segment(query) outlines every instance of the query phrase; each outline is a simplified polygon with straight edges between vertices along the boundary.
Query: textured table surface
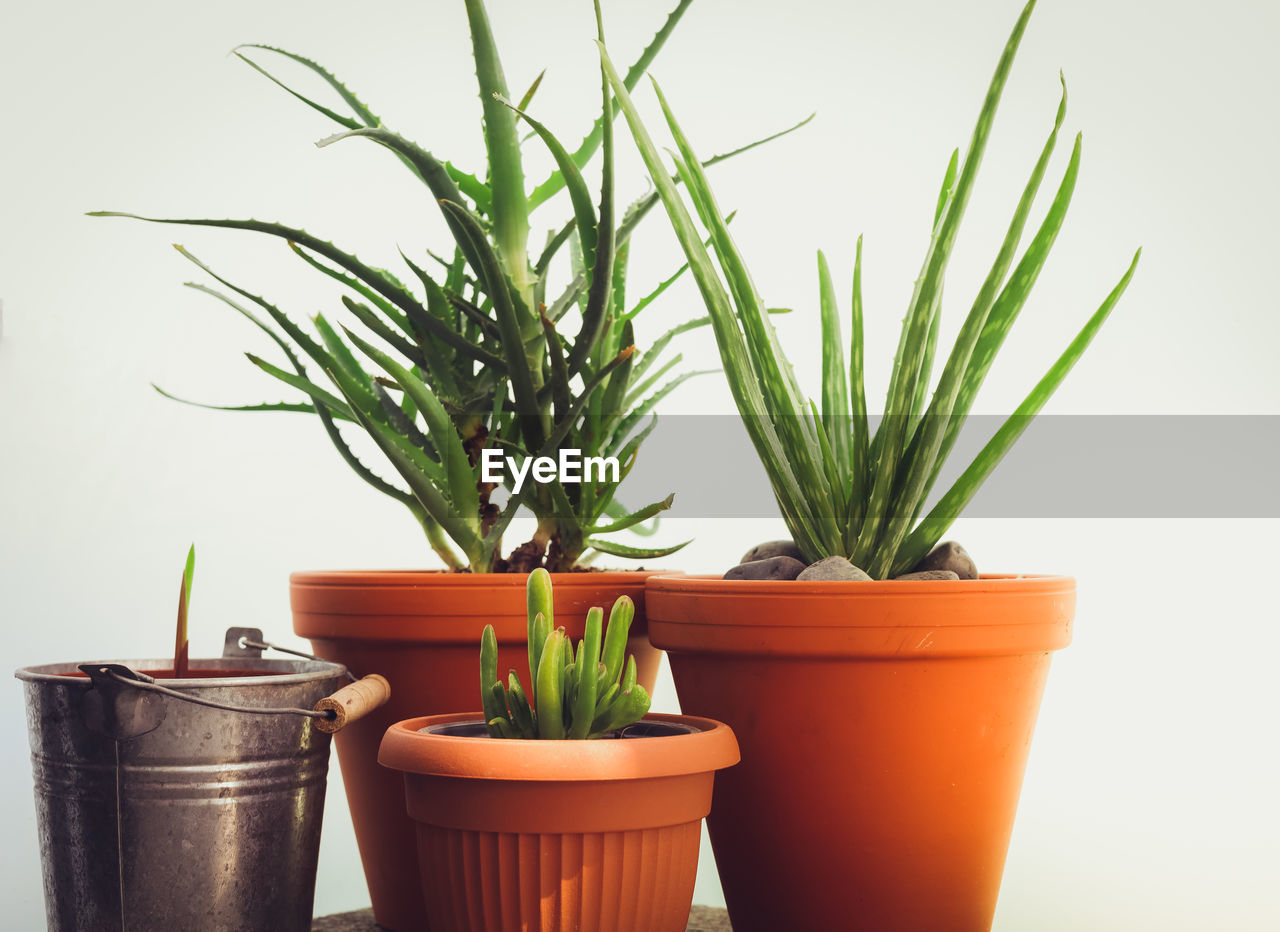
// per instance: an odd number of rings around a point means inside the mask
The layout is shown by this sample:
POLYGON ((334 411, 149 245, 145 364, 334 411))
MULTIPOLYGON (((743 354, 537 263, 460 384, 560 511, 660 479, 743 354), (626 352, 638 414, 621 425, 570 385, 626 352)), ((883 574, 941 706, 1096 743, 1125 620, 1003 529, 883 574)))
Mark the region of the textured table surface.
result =
MULTIPOLYGON (((374 923, 372 911, 369 909, 317 918, 313 923, 312 932, 378 932, 381 928, 374 923)), ((699 906, 693 906, 686 932, 731 932, 726 912, 721 909, 699 906)))

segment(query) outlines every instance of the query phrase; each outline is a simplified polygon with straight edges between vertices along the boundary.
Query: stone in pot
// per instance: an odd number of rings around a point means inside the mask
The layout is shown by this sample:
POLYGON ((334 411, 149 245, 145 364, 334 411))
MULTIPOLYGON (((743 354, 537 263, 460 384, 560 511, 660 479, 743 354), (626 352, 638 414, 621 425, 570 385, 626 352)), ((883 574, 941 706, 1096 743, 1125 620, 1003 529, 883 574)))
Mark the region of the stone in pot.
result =
POLYGON ((870 581, 871 577, 861 569, 852 564, 849 560, 841 556, 830 556, 811 564, 795 578, 802 581, 809 581, 820 580, 824 581, 841 580, 870 581))
POLYGON ((798 546, 791 540, 776 540, 759 544, 753 547, 743 555, 739 562, 743 564, 759 561, 781 556, 785 556, 803 563, 804 559, 798 546))
POLYGON ((978 579, 978 573, 975 563, 963 547, 955 541, 948 541, 939 544, 916 565, 912 568, 911 573, 934 571, 950 571, 955 573, 959 579, 978 579))
POLYGON ((736 579, 763 580, 794 580, 806 567, 801 561, 785 555, 780 555, 769 558, 745 562, 732 568, 725 573, 722 578, 727 580, 736 579))

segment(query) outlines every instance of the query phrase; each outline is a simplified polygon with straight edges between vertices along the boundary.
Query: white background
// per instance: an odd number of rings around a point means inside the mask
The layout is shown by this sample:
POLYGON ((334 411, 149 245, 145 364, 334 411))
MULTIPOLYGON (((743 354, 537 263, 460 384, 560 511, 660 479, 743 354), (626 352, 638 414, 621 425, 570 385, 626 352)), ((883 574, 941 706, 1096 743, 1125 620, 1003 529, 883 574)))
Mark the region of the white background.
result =
MULTIPOLYGON (((243 319, 179 283, 199 275, 166 245, 174 240, 300 318, 336 306, 335 294, 269 238, 83 218, 88 209, 289 220, 391 266, 396 252, 446 242, 431 199, 388 154, 358 139, 316 150, 331 126, 225 53, 240 41, 277 43, 319 59, 344 77, 392 127, 465 166, 479 166, 482 148, 462 4, 293 2, 30 4, 4 0, 0 68, 5 103, 0 240, 0 604, 4 665, 164 653, 184 548, 197 541, 193 655, 212 655, 232 622, 290 638, 286 577, 295 568, 427 566, 432 560, 412 520, 350 475, 310 417, 232 414, 181 407, 153 393, 149 381, 189 397, 232 404, 285 397, 238 354, 273 350, 243 319)), ((1058 246, 979 403, 989 414, 1012 409, 1144 245, 1142 267, 1113 319, 1047 410, 1059 413, 1279 413, 1274 354, 1280 340, 1273 272, 1277 243, 1276 7, 1263 2, 1156 3, 1151 0, 1044 0, 1028 30, 948 280, 946 344, 987 265, 1053 115, 1062 67, 1072 96, 1066 131, 1086 131, 1081 182, 1058 246)), ((987 571, 1066 572, 1081 580, 1075 644, 1055 660, 1011 847, 997 930, 1254 930, 1280 925, 1275 674, 1274 521, 1169 520, 962 520, 954 531, 987 571)), ((796 136, 716 170, 715 183, 766 300, 798 311, 778 325, 803 375, 818 361, 814 248, 824 247, 846 293, 855 237, 864 231, 870 396, 880 397, 949 150, 965 143, 988 77, 1019 8, 1017 1, 861 3, 699 0, 654 68, 696 145, 709 155, 818 111, 818 119, 796 136)), ((598 98, 588 3, 493 1, 491 11, 514 94, 549 66, 534 112, 569 141, 578 139, 598 98)), ((7 929, 41 928, 42 904, 20 688, 11 680, 0 704, 0 786, 4 797, 0 889, 7 929)), ((335 765, 316 895, 320 914, 367 903, 335 765)), ((703 573, 725 569, 749 543, 781 534, 780 521, 669 521, 663 539, 698 538, 668 564, 703 573)), ((629 62, 663 17, 658 3, 606 3, 615 58, 629 62)), ((679 264, 672 237, 656 215, 633 251, 634 294, 679 264)), ((668 412, 726 413, 733 407, 717 376, 672 395, 668 412)), ((639 344, 700 307, 687 283, 644 313, 639 344)), ((639 194, 644 178, 623 132, 623 190, 639 194)), ((714 347, 706 333, 686 338, 686 362, 713 365, 714 347)), ((720 896, 710 856, 704 857, 696 901, 716 904, 720 896)), ((678 515, 680 470, 723 468, 706 449, 671 471, 678 515)), ((1045 189, 1055 186, 1071 144, 1066 132, 1045 189)), ((536 231, 559 223, 560 202, 535 216, 536 231)), ((675 709, 668 680, 655 707, 675 709)), ((652 117, 651 91, 637 96, 652 117)))

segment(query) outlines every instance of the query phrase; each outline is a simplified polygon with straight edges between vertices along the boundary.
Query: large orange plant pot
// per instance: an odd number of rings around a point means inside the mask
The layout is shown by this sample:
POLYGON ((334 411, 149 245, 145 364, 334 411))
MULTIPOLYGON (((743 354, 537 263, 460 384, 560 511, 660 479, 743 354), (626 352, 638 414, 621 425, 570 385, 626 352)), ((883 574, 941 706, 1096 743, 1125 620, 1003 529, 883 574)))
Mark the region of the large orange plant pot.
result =
POLYGON ((404 800, 417 831, 422 891, 435 932, 684 932, 693 895, 702 820, 710 809, 715 772, 739 760, 733 733, 722 723, 688 716, 650 715, 632 729, 677 731, 664 736, 588 740, 497 740, 487 737, 479 712, 412 719, 392 726, 383 741, 379 761, 404 774, 404 800))
POLYGON ((1032 734, 1052 652, 1069 644, 1075 600, 1075 581, 1065 577, 996 577, 950 582, 767 582, 668 577, 650 579, 647 606, 651 640, 668 653, 683 711, 724 721, 735 731, 743 762, 721 776, 708 826, 734 932, 775 932, 780 929, 885 932, 977 932, 990 929, 1032 734))
MULTIPOLYGON (((499 670, 516 669, 527 682, 526 609, 526 575, 393 571, 295 572, 290 579, 294 632, 310 640, 316 655, 347 666, 359 676, 377 671, 391 682, 391 699, 385 706, 335 735, 335 744, 375 917, 381 926, 394 932, 423 932, 429 928, 420 896, 414 830, 404 814, 402 779, 376 762, 383 733, 396 721, 415 716, 474 708, 479 704, 479 644, 484 625, 494 624, 499 642, 499 670)), ((649 571, 553 574, 555 622, 575 638, 582 638, 587 609, 598 604, 607 610, 619 595, 629 595, 637 605, 628 648, 636 657, 639 683, 652 690, 661 655, 650 645, 646 632, 644 583, 649 571)))

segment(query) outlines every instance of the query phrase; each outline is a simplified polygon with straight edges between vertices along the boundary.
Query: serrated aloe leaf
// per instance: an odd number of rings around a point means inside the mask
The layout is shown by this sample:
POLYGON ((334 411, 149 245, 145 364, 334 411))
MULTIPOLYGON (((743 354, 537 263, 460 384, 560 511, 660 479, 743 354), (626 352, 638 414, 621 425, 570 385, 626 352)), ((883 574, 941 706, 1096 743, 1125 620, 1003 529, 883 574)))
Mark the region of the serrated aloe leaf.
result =
POLYGON ((550 366, 550 378, 549 382, 554 408, 554 416, 558 420, 566 416, 572 404, 571 397, 570 378, 561 341, 554 323, 543 313, 541 318, 550 366))
POLYGON ((981 343, 994 315, 997 328, 1010 324, 1026 300, 1048 256, 1068 210, 1079 170, 1082 143, 1078 135, 1064 177, 1042 224, 998 298, 994 294, 1006 274, 1046 166, 1056 134, 1065 112, 1065 84, 1064 94, 1053 131, 1027 185, 996 260, 958 336, 922 430, 909 451, 906 476, 880 563, 883 567, 894 561, 894 555, 918 514, 947 454, 958 432, 995 352, 981 343), (975 357, 981 352, 985 361, 973 368, 975 357))
MULTIPOLYGON (((568 354, 567 363, 571 375, 581 372, 594 355, 598 363, 605 354, 612 353, 616 347, 600 345, 599 340, 611 302, 617 250, 624 247, 626 240, 620 241, 615 230, 613 179, 613 133, 612 120, 613 106, 607 77, 601 73, 603 119, 602 126, 601 193, 598 207, 599 227, 593 256, 585 271, 589 278, 586 301, 582 311, 582 325, 568 354)), ((596 7, 597 23, 601 22, 598 2, 596 7)))
POLYGON ((471 524, 453 510, 439 489, 445 485, 445 478, 439 464, 433 463, 413 444, 381 423, 375 422, 362 412, 348 395, 352 410, 373 439, 396 468, 426 511, 464 551, 471 566, 487 566, 491 552, 472 528, 471 524))
POLYGON ((321 262, 293 242, 288 242, 288 246, 293 253, 313 268, 330 277, 356 292, 372 305, 403 333, 408 336, 415 336, 409 316, 392 305, 384 298, 352 276, 348 275, 321 262))
MULTIPOLYGON (((625 320, 633 319, 670 287, 678 281, 689 268, 688 262, 684 262, 672 275, 662 281, 633 307, 620 317, 625 320)), ((726 224, 732 223, 736 215, 736 210, 725 217, 726 224)), ((704 240, 704 246, 710 248, 712 240, 704 240)), ((704 318, 704 323, 710 323, 709 318, 704 318)))
POLYGON ((1065 116, 1066 88, 1064 78, 1062 96, 1052 131, 1023 193, 1001 250, 984 285, 984 292, 989 282, 1005 282, 983 323, 982 331, 969 357, 951 409, 951 415, 924 494, 932 488, 942 464, 950 452, 988 370, 1041 270, 1064 219, 1078 172, 1082 139, 1077 136, 1069 165, 1049 210, 1023 256, 1006 283, 1009 260, 1005 247, 1012 242, 1014 250, 1022 234, 1030 209, 1040 185, 1060 127, 1065 116))
MULTIPOLYGON (((712 321, 709 316, 701 316, 683 322, 671 328, 663 333, 651 343, 648 349, 642 352, 636 368, 635 377, 640 378, 661 354, 674 338, 695 329, 710 325, 712 321)), ((790 309, 780 308, 769 308, 768 313, 772 315, 791 313, 790 309)))
POLYGON ((577 228, 575 219, 568 220, 558 231, 549 232, 547 245, 539 256, 535 264, 534 273, 539 279, 539 284, 543 289, 543 294, 538 303, 545 303, 545 279, 547 271, 552 261, 562 247, 568 242, 577 228))
POLYGON ((235 56, 263 76, 309 107, 325 116, 334 122, 351 129, 357 128, 365 124, 358 120, 340 114, 295 90, 276 77, 270 72, 242 53, 238 49, 231 51, 235 56))
MULTIPOLYGON (((300 245, 330 260, 366 283, 407 313, 416 303, 413 297, 386 274, 363 263, 356 257, 304 231, 279 224, 253 220, 170 218, 155 218, 121 212, 95 211, 86 215, 98 217, 121 217, 140 220, 146 222, 246 230, 275 236, 300 245)), ((496 367, 500 372, 505 372, 505 364, 501 358, 475 345, 439 321, 432 328, 433 336, 472 359, 486 366, 496 367)))
POLYGON ((479 512, 480 506, 476 477, 453 422, 428 385, 386 354, 347 331, 348 338, 367 356, 388 373, 413 401, 423 416, 433 444, 441 458, 447 480, 448 495, 460 519, 464 521, 478 534, 480 522, 479 512))
POLYGON ((679 551, 692 542, 692 539, 667 547, 645 548, 634 547, 620 544, 615 542, 602 540, 596 537, 592 537, 585 540, 585 545, 606 554, 631 559, 654 559, 670 555, 679 551))
POLYGON ((373 377, 367 373, 346 344, 323 316, 318 313, 312 320, 329 354, 328 372, 334 376, 348 398, 355 397, 364 413, 381 422, 386 423, 386 414, 373 389, 373 377))
POLYGON ((851 485, 848 499, 849 507, 844 554, 852 554, 864 521, 871 458, 870 449, 870 428, 867 415, 864 369, 864 316, 862 290, 862 259, 863 237, 859 235, 856 245, 851 299, 850 374, 849 378, 852 434, 850 454, 851 485))
POLYGON ((745 344, 734 316, 731 301, 687 210, 621 78, 613 67, 606 50, 600 45, 601 58, 619 104, 690 265, 690 270, 709 310, 727 380, 752 441, 763 461, 781 509, 802 548, 815 552, 820 549, 819 539, 805 513, 804 495, 789 465, 782 446, 768 419, 768 410, 752 371, 745 344))
POLYGON ((408 341, 376 315, 371 308, 343 294, 339 300, 349 312, 367 328, 395 349, 413 365, 426 368, 426 359, 421 349, 408 341))
POLYGON ((346 402, 312 382, 304 376, 300 376, 286 371, 270 363, 251 353, 245 353, 246 358, 261 370, 290 386, 300 390, 344 420, 352 421, 356 420, 349 406, 346 402))
MULTIPOLYGON (((322 78, 342 99, 365 125, 372 126, 381 124, 381 119, 370 110, 364 103, 330 72, 312 60, 280 48, 262 44, 247 43, 239 46, 234 51, 237 55, 240 48, 252 48, 270 52, 286 57, 304 66, 322 78)), ((313 105, 304 98, 299 98, 309 105, 313 105)), ((255 65, 253 66, 262 73, 267 74, 255 65)), ((250 61, 242 55, 242 60, 250 61)), ((290 89, 281 84, 286 91, 290 89)))
MULTIPOLYGON (((161 395, 170 400, 191 406, 211 410, 235 411, 240 412, 290 412, 316 414, 315 405, 308 403, 291 403, 285 402, 236 405, 220 405, 198 402, 175 395, 152 383, 151 387, 161 395)), ((342 419, 350 420, 343 415, 342 419)))
POLYGON ((899 482, 898 467, 906 451, 905 439, 909 410, 925 347, 930 314, 979 168, 994 117, 1017 50, 1034 6, 1033 0, 1023 10, 1006 44, 991 81, 957 180, 947 206, 935 227, 904 322, 885 406, 885 419, 880 429, 884 434, 867 509, 866 519, 853 560, 855 564, 865 566, 871 554, 879 545, 889 520, 894 513, 892 500, 895 483, 899 482))
POLYGON ((623 324, 620 342, 622 344, 621 349, 630 349, 621 365, 617 366, 610 375, 600 396, 602 413, 607 417, 617 417, 624 411, 623 404, 629 385, 635 346, 632 323, 628 321, 623 324))
MULTIPOLYGON (((437 202, 463 203, 463 196, 445 164, 425 149, 385 127, 378 126, 362 128, 332 135, 316 142, 316 147, 323 148, 345 139, 356 137, 367 138, 395 153, 410 164, 431 192, 437 202)), ((478 271, 477 258, 459 227, 455 216, 445 211, 444 218, 456 242, 462 250, 472 268, 478 271)))
POLYGON ((668 495, 665 499, 651 504, 619 518, 607 524, 594 526, 586 529, 586 533, 593 535, 614 533, 634 526, 648 520, 662 512, 670 509, 674 500, 674 493, 668 495))
POLYGON ((691 379, 716 373, 721 370, 708 369, 704 370, 687 370, 674 377, 643 399, 629 398, 625 406, 629 413, 623 417, 609 435, 610 442, 625 440, 637 424, 652 413, 658 404, 680 386, 691 379))
POLYGON ((821 250, 817 252, 822 338, 822 423, 831 447, 836 476, 831 479, 833 491, 842 492, 848 484, 847 467, 850 458, 851 434, 847 418, 849 410, 848 384, 835 290, 828 262, 821 250))
MULTIPOLYGON (((782 352, 773 329, 744 262, 728 230, 697 156, 655 81, 655 92, 681 156, 678 166, 702 221, 712 235, 716 255, 725 276, 749 350, 748 357, 753 372, 768 399, 770 411, 799 412, 804 409, 799 387, 790 363, 782 352)), ((786 449, 791 473, 808 492, 802 498, 805 530, 812 528, 820 550, 829 550, 840 542, 841 536, 832 508, 833 494, 820 462, 817 440, 807 418, 784 415, 773 418, 774 430, 786 449)), ((796 541, 804 552, 806 543, 796 541)))
MULTIPOLYGON (((660 199, 657 191, 633 201, 624 212, 622 220, 617 226, 615 238, 615 252, 622 249, 630 240, 631 235, 660 199)), ((585 272, 574 276, 562 294, 553 301, 547 315, 555 322, 574 305, 588 285, 585 272)), ((712 157, 703 162, 703 167, 708 167, 790 132, 807 123, 812 116, 795 126, 766 138, 748 144, 726 153, 712 157)), ((555 252, 567 242, 576 226, 571 220, 556 236, 540 258, 537 266, 544 272, 555 252)), ((677 177, 672 177, 673 183, 681 183, 677 177)))
MULTIPOLYGON (((174 244, 174 248, 183 256, 215 280, 262 308, 271 318, 304 353, 322 366, 328 366, 331 361, 327 352, 275 305, 258 295, 249 292, 219 275, 179 244, 174 244)), ((237 310, 266 332, 286 354, 296 369, 301 368, 301 363, 292 346, 252 313, 217 291, 195 283, 187 283, 187 286, 218 298, 237 310)))
POLYGON ((483 116, 483 126, 492 198, 493 237, 515 288, 526 300, 532 284, 527 254, 529 202, 526 198, 519 138, 514 113, 498 99, 510 96, 483 0, 463 0, 468 18, 483 116))
MULTIPOLYGON (((631 386, 623 403, 623 409, 627 411, 632 410, 634 404, 648 392, 668 373, 683 362, 683 354, 677 353, 666 361, 655 371, 647 377, 631 386)), ((632 367, 631 375, 633 380, 639 377, 639 365, 632 367)), ((642 361, 647 354, 642 354, 642 361)))
MULTIPOLYGON (((335 417, 345 421, 357 422, 344 402, 315 385, 308 379, 305 368, 290 344, 247 309, 219 292, 196 283, 188 283, 188 287, 213 295, 237 310, 270 336, 288 357, 298 375, 289 374, 250 354, 249 359, 269 374, 306 393, 318 402, 315 410, 328 437, 343 459, 358 476, 374 488, 406 506, 424 526, 434 550, 444 558, 447 565, 454 566, 457 562, 452 553, 439 539, 438 531, 433 535, 434 522, 426 524, 427 517, 415 497, 379 476, 360 460, 342 436, 334 421, 335 417)), ((174 246, 181 254, 213 277, 265 309, 289 334, 299 338, 299 345, 324 368, 330 365, 329 358, 318 344, 298 328, 280 311, 264 299, 230 284, 179 245, 174 246)))
POLYGON ((504 98, 500 102, 509 107, 529 125, 542 141, 565 178, 575 216, 579 238, 585 259, 586 266, 589 270, 594 266, 597 235, 597 219, 590 192, 581 173, 562 144, 546 126, 504 98))
POLYGON ((347 403, 316 385, 303 376, 287 372, 251 354, 246 354, 247 358, 260 369, 285 383, 306 393, 318 402, 315 408, 331 441, 344 460, 366 482, 378 490, 407 506, 421 519, 419 504, 413 495, 395 486, 376 474, 358 458, 342 436, 334 422, 335 417, 345 421, 360 423, 347 403))
POLYGON ((518 109, 522 110, 526 109, 530 105, 546 74, 545 67, 536 77, 529 87, 522 96, 518 105, 518 109))
POLYGON ((450 178, 462 193, 472 200, 477 211, 483 214, 488 214, 492 208, 492 199, 490 190, 487 184, 474 175, 459 168, 451 162, 447 161, 443 165, 450 178))
POLYGON ((1131 281, 1141 254, 1139 248, 1125 273, 1097 310, 1046 374, 979 453, 975 459, 899 549, 891 572, 904 572, 922 558, 960 514, 979 488, 1042 408, 1090 344, 1131 281))
MULTIPOLYGON (((603 516, 615 520, 622 520, 630 513, 625 505, 610 496, 602 505, 598 506, 597 511, 593 516, 594 520, 599 521, 603 516)), ((633 534, 640 537, 653 537, 662 529, 662 522, 660 517, 655 516, 648 525, 640 524, 631 526, 629 530, 633 534)))
POLYGON ((523 316, 527 315, 527 309, 517 307, 513 300, 513 287, 503 270, 503 264, 489 243, 476 218, 458 203, 442 202, 444 208, 458 220, 478 258, 478 273, 494 306, 495 315, 501 336, 502 351, 522 429, 529 443, 540 444, 544 434, 533 378, 524 349, 523 316))
POLYGON ((537 452, 536 456, 549 456, 555 451, 574 426, 593 394, 608 378, 617 367, 625 363, 632 353, 634 347, 628 347, 622 351, 587 382, 582 391, 565 416, 559 418, 537 452))
MULTIPOLYGON (((693 0, 681 0, 627 72, 623 86, 628 90, 632 89, 646 71, 676 27, 693 0)), ((594 125, 572 156, 574 162, 580 169, 585 167, 603 141, 606 123, 611 123, 616 113, 610 112, 596 119, 594 125)), ((536 187, 529 197, 529 209, 532 210, 562 189, 566 183, 563 175, 557 171, 536 187)))
POLYGON ((825 472, 830 496, 829 503, 833 520, 846 513, 848 505, 846 498, 847 491, 845 482, 844 463, 835 456, 831 439, 824 424, 816 403, 810 400, 812 430, 816 437, 820 455, 818 460, 825 472))
POLYGON ((908 428, 908 443, 915 438, 913 433, 919 418, 925 412, 925 399, 928 393, 932 372, 933 361, 936 355, 941 319, 941 303, 943 291, 940 287, 935 298, 935 302, 930 311, 928 328, 925 345, 909 411, 910 417, 908 428))

